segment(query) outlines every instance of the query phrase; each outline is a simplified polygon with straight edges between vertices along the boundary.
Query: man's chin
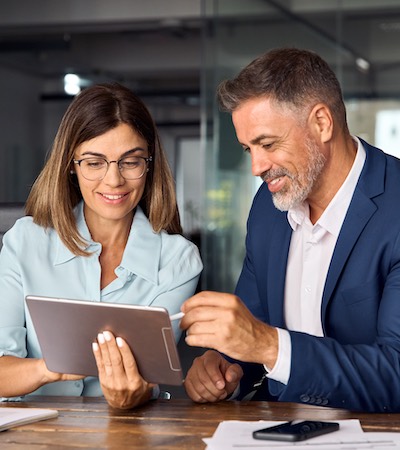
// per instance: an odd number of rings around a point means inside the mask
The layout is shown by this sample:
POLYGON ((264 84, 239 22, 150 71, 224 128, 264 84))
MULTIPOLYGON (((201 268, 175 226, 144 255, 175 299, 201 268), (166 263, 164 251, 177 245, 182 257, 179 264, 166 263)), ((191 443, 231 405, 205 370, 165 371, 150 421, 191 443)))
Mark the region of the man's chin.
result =
POLYGON ((276 194, 272 194, 272 198, 275 208, 283 212, 288 211, 288 210, 297 206, 302 203, 302 200, 291 198, 290 197, 286 195, 286 196, 279 193, 274 193, 276 194))

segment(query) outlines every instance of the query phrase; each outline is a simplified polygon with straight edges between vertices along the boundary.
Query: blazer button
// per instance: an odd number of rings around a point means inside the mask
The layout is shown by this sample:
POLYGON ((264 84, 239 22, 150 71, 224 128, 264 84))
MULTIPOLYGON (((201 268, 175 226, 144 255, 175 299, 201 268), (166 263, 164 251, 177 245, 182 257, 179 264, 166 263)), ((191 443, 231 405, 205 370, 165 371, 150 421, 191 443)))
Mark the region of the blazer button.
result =
POLYGON ((310 400, 310 396, 307 395, 307 394, 303 394, 300 396, 300 400, 305 403, 308 403, 310 400))

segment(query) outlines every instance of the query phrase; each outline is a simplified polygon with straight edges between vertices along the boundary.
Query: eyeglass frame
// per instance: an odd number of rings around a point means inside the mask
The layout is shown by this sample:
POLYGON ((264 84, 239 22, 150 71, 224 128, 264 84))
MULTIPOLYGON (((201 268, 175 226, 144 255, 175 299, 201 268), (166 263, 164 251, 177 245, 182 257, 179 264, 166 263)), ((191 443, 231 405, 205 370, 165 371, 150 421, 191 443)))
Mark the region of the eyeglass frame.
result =
POLYGON ((137 180, 143 177, 149 170, 148 164, 153 161, 152 155, 148 157, 140 156, 134 156, 135 158, 139 158, 144 160, 147 166, 147 170, 145 170, 139 177, 135 178, 125 178, 122 172, 119 164, 123 160, 132 156, 124 156, 117 160, 113 160, 109 161, 105 157, 99 156, 95 156, 91 157, 83 158, 79 160, 73 159, 73 163, 78 165, 81 170, 81 165, 82 161, 93 159, 100 159, 104 160, 107 164, 107 169, 102 177, 91 180, 87 178, 82 174, 85 179, 89 181, 102 181, 107 174, 111 163, 116 163, 118 168, 119 173, 124 179, 129 180, 137 180))

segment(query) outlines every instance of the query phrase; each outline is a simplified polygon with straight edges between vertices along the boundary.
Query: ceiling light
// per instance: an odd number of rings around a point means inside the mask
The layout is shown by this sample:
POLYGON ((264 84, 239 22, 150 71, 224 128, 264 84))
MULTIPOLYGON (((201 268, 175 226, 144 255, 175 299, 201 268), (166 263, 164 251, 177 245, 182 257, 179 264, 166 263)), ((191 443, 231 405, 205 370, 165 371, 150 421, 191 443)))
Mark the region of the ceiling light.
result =
POLYGON ((368 72, 370 68, 370 63, 366 60, 364 58, 358 57, 355 61, 357 66, 360 70, 364 72, 368 72))
POLYGON ((79 76, 75 74, 66 74, 64 77, 64 90, 66 94, 71 95, 73 96, 78 94, 81 90, 80 83, 81 81, 79 76))

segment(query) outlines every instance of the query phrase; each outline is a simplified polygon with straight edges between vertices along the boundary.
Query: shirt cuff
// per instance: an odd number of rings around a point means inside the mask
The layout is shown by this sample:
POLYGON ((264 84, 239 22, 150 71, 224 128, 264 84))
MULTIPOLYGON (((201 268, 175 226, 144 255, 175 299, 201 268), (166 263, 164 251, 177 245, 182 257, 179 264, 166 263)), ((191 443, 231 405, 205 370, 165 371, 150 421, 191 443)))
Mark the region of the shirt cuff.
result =
POLYGON ((226 399, 227 401, 234 400, 239 396, 240 392, 240 383, 238 383, 237 387, 235 389, 226 399))
POLYGON ((271 369, 264 365, 267 372, 266 376, 269 378, 287 385, 289 379, 291 367, 291 355, 292 351, 290 333, 286 330, 276 328, 278 333, 278 355, 277 360, 273 368, 271 369))
POLYGON ((150 399, 151 400, 155 400, 159 398, 160 394, 160 388, 158 384, 152 387, 152 393, 150 399))
POLYGON ((161 391, 159 386, 158 384, 154 386, 153 386, 151 395, 150 400, 155 400, 159 399, 170 400, 171 396, 171 395, 169 392, 165 391, 161 391))

